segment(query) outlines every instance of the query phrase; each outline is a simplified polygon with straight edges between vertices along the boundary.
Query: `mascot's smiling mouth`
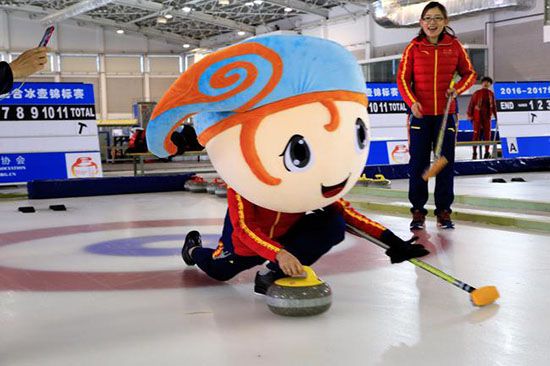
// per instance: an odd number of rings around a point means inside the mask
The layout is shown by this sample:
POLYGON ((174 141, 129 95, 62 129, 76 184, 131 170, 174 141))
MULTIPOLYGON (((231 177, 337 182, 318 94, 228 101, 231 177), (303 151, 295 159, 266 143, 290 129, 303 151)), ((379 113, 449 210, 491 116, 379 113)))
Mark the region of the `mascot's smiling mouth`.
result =
POLYGON ((345 180, 338 184, 331 186, 323 186, 325 185, 321 184, 322 195, 326 198, 329 198, 334 196, 341 192, 345 186, 349 178, 349 175, 345 180))

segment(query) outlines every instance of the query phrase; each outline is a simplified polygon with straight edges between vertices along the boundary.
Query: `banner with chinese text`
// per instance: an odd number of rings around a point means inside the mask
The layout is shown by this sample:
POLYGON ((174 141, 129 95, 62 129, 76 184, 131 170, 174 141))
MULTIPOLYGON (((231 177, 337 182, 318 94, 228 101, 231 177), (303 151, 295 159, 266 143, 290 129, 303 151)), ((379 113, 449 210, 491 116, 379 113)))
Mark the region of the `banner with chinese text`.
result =
POLYGON ((80 83, 27 83, 16 83, 10 93, 0 96, 0 184, 25 182, 40 179, 59 179, 102 176, 94 101, 93 85, 80 83))

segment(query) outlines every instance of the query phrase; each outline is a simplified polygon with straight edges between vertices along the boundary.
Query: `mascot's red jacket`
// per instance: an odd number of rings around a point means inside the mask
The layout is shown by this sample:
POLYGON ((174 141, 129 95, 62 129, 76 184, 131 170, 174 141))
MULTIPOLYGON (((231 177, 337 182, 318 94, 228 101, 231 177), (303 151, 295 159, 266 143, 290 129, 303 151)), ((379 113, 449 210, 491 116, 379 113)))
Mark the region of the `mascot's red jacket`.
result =
MULTIPOLYGON (((417 37, 411 41, 404 51, 398 71, 397 81, 399 90, 403 99, 410 108, 417 101, 423 106, 423 115, 443 115, 446 104, 446 91, 449 87, 455 71, 461 76, 461 80, 454 86, 457 94, 461 94, 476 82, 476 74, 464 48, 456 37, 445 33, 439 44, 431 44, 426 37, 417 37)), ((450 114, 455 113, 455 101, 451 106, 450 114)))
MULTIPOLYGON (((271 261, 276 261, 276 255, 283 248, 277 239, 287 232, 291 226, 299 220, 306 213, 283 213, 260 207, 250 202, 229 187, 228 192, 228 199, 229 213, 233 228, 232 239, 235 253, 242 256, 253 256, 258 255, 271 261)), ((380 238, 386 228, 380 224, 367 218, 353 209, 347 201, 340 199, 330 206, 341 212, 346 222, 376 238, 380 238)))

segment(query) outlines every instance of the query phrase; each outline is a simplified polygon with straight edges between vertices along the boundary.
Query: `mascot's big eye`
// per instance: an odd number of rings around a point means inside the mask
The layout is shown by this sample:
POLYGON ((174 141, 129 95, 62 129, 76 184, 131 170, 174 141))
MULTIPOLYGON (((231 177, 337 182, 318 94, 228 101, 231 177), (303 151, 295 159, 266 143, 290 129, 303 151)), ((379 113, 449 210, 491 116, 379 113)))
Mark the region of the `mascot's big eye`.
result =
POLYGON ((367 128, 364 122, 361 118, 357 118, 355 125, 356 132, 355 145, 358 152, 362 152, 365 148, 367 143, 367 128))
POLYGON ((293 135, 288 142, 283 153, 279 156, 283 156, 283 160, 285 168, 290 172, 294 172, 306 170, 312 163, 312 155, 309 147, 306 141, 303 136, 299 135, 293 135))

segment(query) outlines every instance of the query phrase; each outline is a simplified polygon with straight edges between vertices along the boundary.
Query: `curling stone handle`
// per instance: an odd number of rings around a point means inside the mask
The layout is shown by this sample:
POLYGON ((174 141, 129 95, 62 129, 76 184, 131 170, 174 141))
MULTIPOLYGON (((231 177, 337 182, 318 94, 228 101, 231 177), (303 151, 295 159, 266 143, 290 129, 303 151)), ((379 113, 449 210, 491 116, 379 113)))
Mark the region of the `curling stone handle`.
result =
POLYGON ((301 276, 297 276, 303 278, 307 281, 317 280, 317 276, 316 274, 311 267, 307 266, 303 266, 304 271, 305 275, 301 276))
POLYGON ((281 286, 292 287, 316 286, 324 283, 317 276, 311 267, 307 266, 303 266, 305 274, 305 276, 289 277, 284 277, 279 279, 275 281, 275 285, 276 284, 281 286))

